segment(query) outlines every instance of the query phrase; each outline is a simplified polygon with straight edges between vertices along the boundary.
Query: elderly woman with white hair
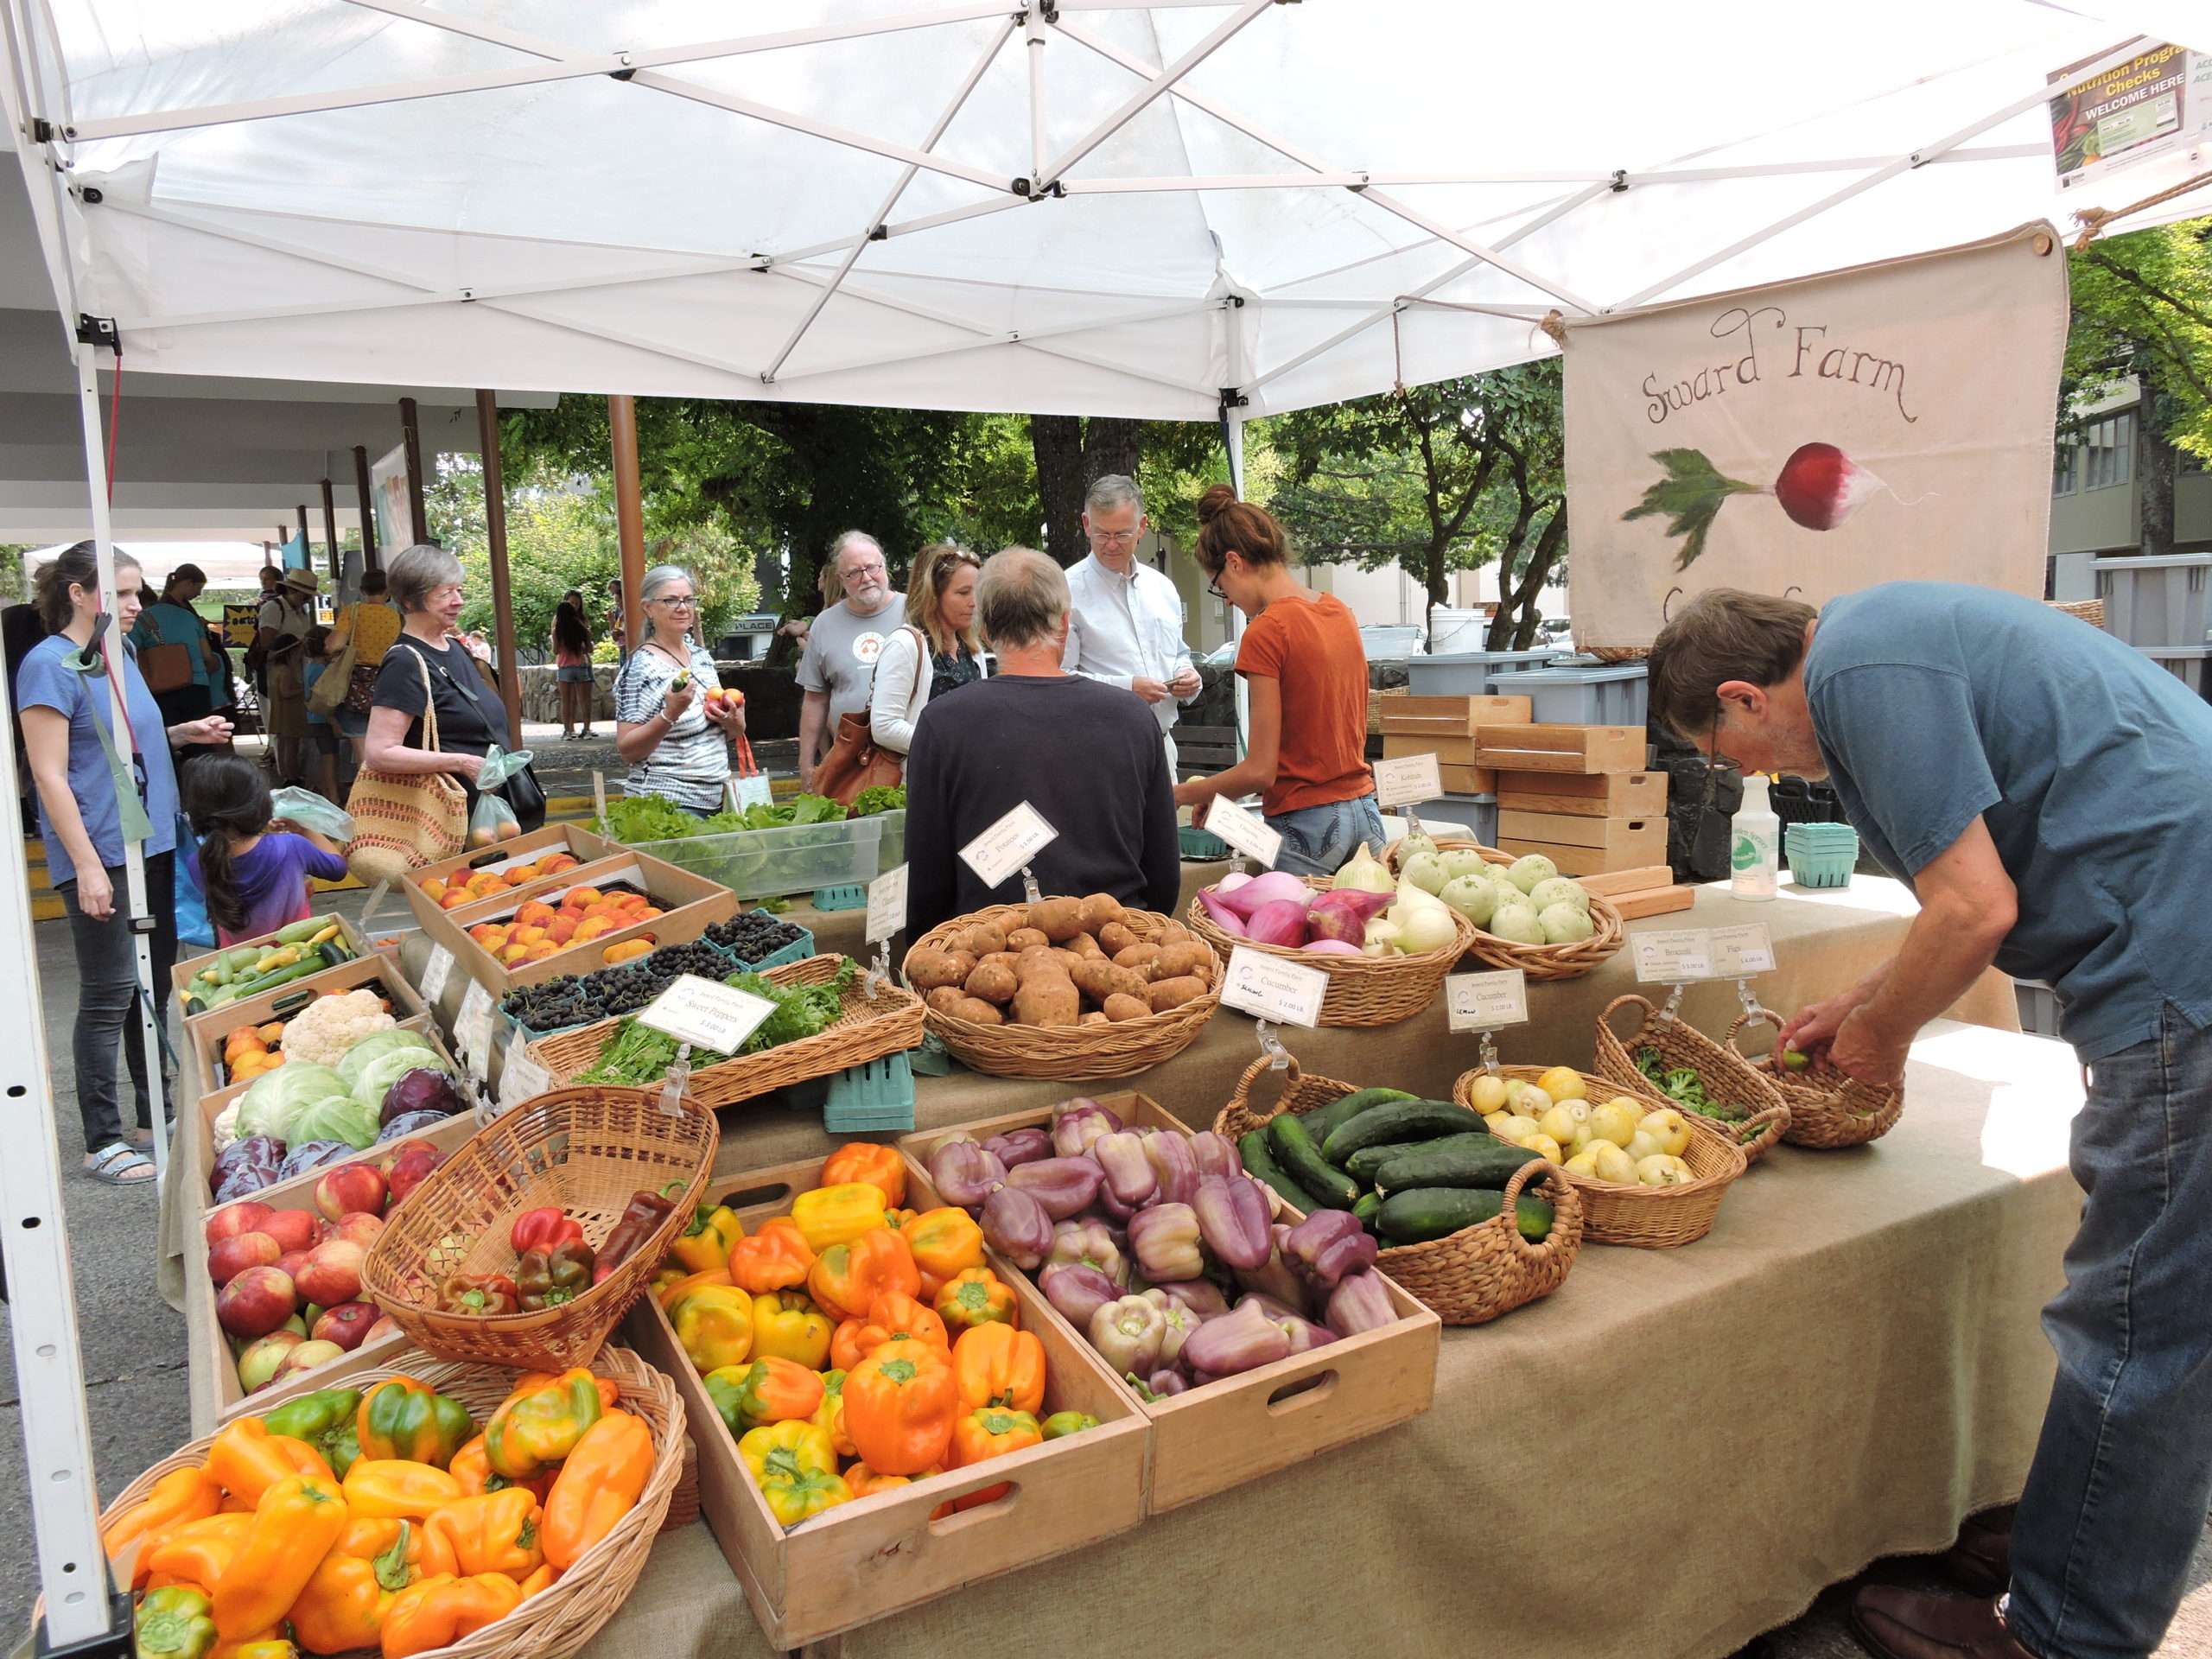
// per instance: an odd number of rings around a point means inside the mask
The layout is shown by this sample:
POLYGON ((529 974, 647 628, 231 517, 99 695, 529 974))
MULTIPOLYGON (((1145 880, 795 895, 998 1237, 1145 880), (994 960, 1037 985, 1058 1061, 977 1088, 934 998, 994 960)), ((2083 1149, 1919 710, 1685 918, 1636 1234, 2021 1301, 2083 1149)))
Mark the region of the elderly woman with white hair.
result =
POLYGON ((639 591, 645 635, 625 662, 614 683, 617 751, 632 766, 624 785, 628 795, 658 794, 692 814, 705 817, 721 809, 730 772, 730 744, 746 728, 742 704, 706 696, 721 685, 714 659, 693 634, 699 616, 696 586, 690 573, 679 566, 663 563, 647 571, 639 591))

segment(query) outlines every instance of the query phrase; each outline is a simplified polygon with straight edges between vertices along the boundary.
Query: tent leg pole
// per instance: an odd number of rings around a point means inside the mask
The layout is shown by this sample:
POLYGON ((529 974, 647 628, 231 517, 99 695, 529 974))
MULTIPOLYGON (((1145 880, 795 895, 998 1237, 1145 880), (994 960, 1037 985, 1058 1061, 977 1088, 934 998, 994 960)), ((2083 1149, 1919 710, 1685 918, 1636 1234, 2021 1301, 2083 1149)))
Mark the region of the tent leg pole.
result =
POLYGON ((365 447, 356 445, 353 448, 364 570, 381 569, 376 531, 372 489, 365 447))
MULTIPOLYGON (((1241 500, 1244 494, 1244 467, 1243 418, 1238 408, 1224 406, 1222 414, 1223 433, 1231 487, 1241 500)), ((1249 719, 1249 690, 1242 676, 1236 676, 1234 682, 1236 744, 1239 761, 1247 754, 1249 719)), ((1240 638, 1244 630, 1243 614, 1234 605, 1227 605, 1228 635, 1232 641, 1240 638)))
POLYGON ((416 399, 404 397, 399 401, 409 497, 411 540, 416 544, 429 543, 429 537, 423 494, 424 473, 416 399))

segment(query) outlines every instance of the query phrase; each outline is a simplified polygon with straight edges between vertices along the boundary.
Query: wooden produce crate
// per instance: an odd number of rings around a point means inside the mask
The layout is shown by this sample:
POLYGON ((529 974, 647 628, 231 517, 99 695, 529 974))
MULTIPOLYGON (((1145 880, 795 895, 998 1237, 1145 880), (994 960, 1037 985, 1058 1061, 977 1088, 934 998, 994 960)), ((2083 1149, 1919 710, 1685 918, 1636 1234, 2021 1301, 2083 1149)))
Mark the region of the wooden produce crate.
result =
POLYGON ((1666 859, 1667 822, 1663 815, 1629 817, 1593 817, 1506 809, 1501 804, 1499 817, 1500 849, 1510 841, 1589 849, 1602 855, 1601 870, 1648 867, 1666 859))
POLYGON ((416 990, 387 955, 372 949, 354 961, 321 975, 194 1016, 184 1022, 184 1041, 193 1064, 196 1087, 202 1097, 232 1089, 230 1079, 219 1074, 220 1056, 229 1032, 243 1025, 261 1025, 302 1010, 308 1001, 321 995, 340 995, 364 988, 375 988, 390 1002, 395 1020, 407 1022, 429 1013, 416 990))
MULTIPOLYGON (((1438 1316, 1385 1277, 1399 1321, 1157 1402, 1144 1403, 1116 1376, 1110 1382, 1154 1426, 1147 1513, 1160 1513, 1264 1477, 1418 1415, 1433 1403, 1441 1325, 1438 1316)), ((909 1166, 909 1202, 918 1207, 941 1203, 928 1175, 927 1159, 938 1144, 963 1134, 979 1141, 1019 1128, 1047 1124, 1050 1107, 901 1137, 899 1146, 909 1166)), ((1130 1124, 1190 1135, 1192 1128, 1144 1095, 1132 1091, 1092 1096, 1130 1124)), ((1039 1295, 1046 1318, 1067 1340, 1088 1350, 1087 1341, 1039 1295)), ((1028 1285, 1024 1271, 993 1254, 990 1265, 1001 1279, 1028 1285)))
POLYGON ((1617 899, 1622 896, 1641 891, 1667 887, 1674 880, 1670 868, 1663 862, 1595 874, 1581 879, 1581 884, 1588 893, 1617 899))
POLYGON ((1640 889, 1616 896, 1611 901, 1624 920, 1669 913, 1690 909, 1694 905, 1694 888, 1686 885, 1671 885, 1663 887, 1640 889))
MULTIPOLYGON (((179 1007, 180 1017, 186 1020, 224 1018, 235 1004, 193 1014, 184 1012, 194 979, 219 951, 201 954, 174 964, 171 971, 172 983, 179 1007)), ((353 922, 345 917, 333 915, 349 954, 348 961, 292 982, 281 988, 288 991, 323 983, 326 976, 340 971, 355 959, 371 957, 375 953, 367 938, 353 922)), ((223 951, 250 947, 277 948, 276 932, 273 931, 220 948, 223 951)))
MULTIPOLYGON (((538 861, 548 853, 565 853, 581 863, 594 862, 622 849, 575 823, 550 823, 487 849, 474 849, 415 869, 397 883, 420 921, 427 911, 437 911, 441 906, 423 893, 425 882, 449 880, 455 873, 495 870, 504 874, 538 861)), ((524 898, 541 885, 559 880, 558 872, 510 889, 524 898)))
MULTIPOLYGON (((676 1382, 696 1448, 701 1509, 770 1644, 786 1651, 899 1612, 981 1580, 1027 1567, 1133 1528, 1142 1519, 1149 1425, 1090 1346, 1052 1314, 1041 1294, 1009 1267, 1001 1274, 1020 1300, 1020 1327, 1037 1333, 1047 1355, 1045 1412, 1078 1409, 1099 1419, 1098 1427, 834 1508, 790 1530, 778 1523, 738 1455, 736 1446, 654 1296, 643 1297, 628 1315, 628 1336, 643 1357, 676 1382), (931 1513, 950 1500, 1005 1481, 1014 1489, 995 1501, 932 1522, 931 1513)), ((744 1173, 725 1143, 702 1202, 730 1204, 750 1231, 766 1217, 788 1213, 792 1198, 819 1183, 820 1160, 744 1173)))
POLYGON ((1637 772, 1582 774, 1549 772, 1500 772, 1496 791, 1501 810, 1598 818, 1632 818, 1658 817, 1666 811, 1669 777, 1662 772, 1637 772))
POLYGON ((1486 766, 1440 764, 1440 779, 1446 793, 1458 795, 1490 795, 1495 792, 1499 775, 1495 769, 1486 766))
POLYGON ((1496 724, 1481 727, 1476 732, 1478 763, 1504 772, 1582 774, 1637 772, 1646 770, 1647 739, 1643 728, 1558 724, 1496 724))
POLYGON ((1580 878, 1644 861, 1655 855, 1664 855, 1665 824, 1662 819, 1640 829, 1617 847, 1596 846, 1509 836, 1501 831, 1497 849, 1516 858, 1536 853, 1550 859, 1561 874, 1580 878))
POLYGON ((1379 728, 1384 735, 1452 737, 1472 739, 1482 726, 1526 723, 1531 719, 1532 699, 1525 696, 1408 696, 1395 698, 1382 706, 1379 728))
MULTIPOLYGON (((197 1111, 201 1121, 211 1126, 217 1116, 251 1086, 251 1080, 214 1087, 202 1091, 197 1103, 197 1111)), ((421 1035, 443 1057, 450 1058, 434 1020, 427 1013, 411 1015, 397 1022, 401 1026, 421 1035)), ((214 1037, 218 1049, 220 1046, 220 1033, 214 1037)), ((454 1064, 455 1075, 461 1075, 461 1069, 454 1064)))

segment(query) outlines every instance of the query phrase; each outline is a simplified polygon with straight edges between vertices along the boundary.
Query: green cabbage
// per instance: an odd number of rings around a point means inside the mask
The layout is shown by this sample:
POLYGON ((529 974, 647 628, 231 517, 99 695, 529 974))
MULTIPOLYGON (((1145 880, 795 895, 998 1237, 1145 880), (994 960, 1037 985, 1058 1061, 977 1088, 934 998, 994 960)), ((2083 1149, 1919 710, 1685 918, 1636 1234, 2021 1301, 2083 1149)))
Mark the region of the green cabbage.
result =
POLYGON ((453 1077, 452 1069, 426 1046, 393 1050, 374 1059, 357 1075, 353 1090, 353 1097, 379 1112, 385 1096, 392 1083, 410 1071, 419 1069, 435 1070, 453 1077))
POLYGON ((288 1143, 298 1139, 292 1120, 298 1108, 306 1102, 347 1093, 344 1079, 331 1068, 305 1062, 289 1062, 253 1080, 241 1097, 236 1127, 239 1138, 266 1135, 288 1143))
POLYGON ((359 1150, 374 1144, 380 1125, 379 1104, 367 1104, 340 1090, 296 1104, 290 1116, 289 1144, 303 1144, 316 1141, 342 1141, 359 1150))
POLYGON ((392 1029, 371 1033, 353 1044, 339 1060, 335 1071, 347 1090, 359 1093, 360 1077, 370 1064, 385 1056, 400 1050, 429 1050, 430 1046, 423 1037, 412 1031, 392 1029))

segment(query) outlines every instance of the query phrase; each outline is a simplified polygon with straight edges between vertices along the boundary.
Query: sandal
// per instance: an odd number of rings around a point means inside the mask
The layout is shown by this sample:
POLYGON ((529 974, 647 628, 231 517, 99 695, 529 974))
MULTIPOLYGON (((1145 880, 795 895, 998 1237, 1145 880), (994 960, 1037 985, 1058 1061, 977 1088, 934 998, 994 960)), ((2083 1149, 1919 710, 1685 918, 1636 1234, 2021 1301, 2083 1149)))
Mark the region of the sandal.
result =
POLYGON ((156 1179, 155 1163, 143 1154, 118 1140, 95 1154, 87 1155, 84 1165, 92 1178, 103 1184, 119 1186, 151 1185, 156 1179))

